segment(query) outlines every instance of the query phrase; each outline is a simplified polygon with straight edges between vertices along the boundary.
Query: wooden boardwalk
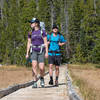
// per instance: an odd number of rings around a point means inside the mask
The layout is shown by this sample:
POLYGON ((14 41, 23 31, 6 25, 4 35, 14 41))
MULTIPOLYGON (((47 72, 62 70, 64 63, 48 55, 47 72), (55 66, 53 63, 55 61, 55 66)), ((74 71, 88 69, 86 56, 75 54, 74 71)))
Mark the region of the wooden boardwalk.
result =
MULTIPOLYGON (((66 82, 66 68, 65 66, 61 66, 60 68, 59 83, 59 87, 52 86, 48 85, 49 79, 49 75, 46 75, 45 78, 45 88, 41 88, 40 85, 40 81, 38 81, 38 88, 34 89, 33 90, 32 86, 26 87, 28 88, 23 88, 19 90, 4 97, 0 99, 1 100, 69 100, 67 91, 66 82)), ((55 72, 54 75, 55 77, 55 72)))

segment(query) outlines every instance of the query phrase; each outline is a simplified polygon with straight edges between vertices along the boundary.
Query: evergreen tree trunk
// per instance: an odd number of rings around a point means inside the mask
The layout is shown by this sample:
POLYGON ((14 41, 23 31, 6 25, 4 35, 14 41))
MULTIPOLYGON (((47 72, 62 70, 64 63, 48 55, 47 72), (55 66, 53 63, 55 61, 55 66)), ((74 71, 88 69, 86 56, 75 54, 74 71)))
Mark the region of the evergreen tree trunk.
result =
POLYGON ((2 9, 3 11, 3 7, 4 1, 3 0, 0 0, 0 16, 3 21, 3 12, 2 9))
POLYGON ((98 0, 94 0, 94 7, 95 13, 97 16, 96 9, 96 1, 98 0))
POLYGON ((53 0, 51 0, 50 4, 51 10, 51 29, 54 23, 54 9, 53 0))

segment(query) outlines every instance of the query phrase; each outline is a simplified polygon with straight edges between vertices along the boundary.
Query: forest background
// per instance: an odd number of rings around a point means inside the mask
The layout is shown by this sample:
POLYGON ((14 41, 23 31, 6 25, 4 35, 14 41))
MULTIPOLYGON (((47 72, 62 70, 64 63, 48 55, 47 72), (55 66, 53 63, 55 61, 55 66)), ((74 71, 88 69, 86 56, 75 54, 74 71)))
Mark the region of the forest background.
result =
POLYGON ((12 64, 25 65, 26 63, 25 54, 26 56, 26 49, 28 32, 30 29, 30 24, 27 22, 34 17, 38 18, 41 21, 45 22, 46 28, 47 33, 50 34, 51 33, 53 24, 55 23, 59 26, 59 30, 67 40, 67 45, 63 47, 62 46, 62 51, 63 55, 62 56, 62 62, 70 62, 74 63, 78 62, 81 63, 100 63, 100 1, 98 0, 0 0, 0 63, 3 64, 12 64))

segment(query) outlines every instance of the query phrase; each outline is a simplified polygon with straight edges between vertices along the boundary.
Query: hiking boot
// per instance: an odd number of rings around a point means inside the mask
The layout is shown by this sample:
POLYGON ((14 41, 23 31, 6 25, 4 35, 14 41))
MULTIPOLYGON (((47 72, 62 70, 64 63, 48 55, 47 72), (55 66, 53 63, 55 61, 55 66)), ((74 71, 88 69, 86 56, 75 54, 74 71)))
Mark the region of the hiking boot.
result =
POLYGON ((44 79, 40 79, 40 83, 41 87, 44 87, 45 83, 44 84, 44 79))
POLYGON ((55 81, 55 86, 58 86, 58 80, 55 81))
POLYGON ((32 88, 37 88, 37 82, 34 82, 32 88))
POLYGON ((49 85, 53 85, 53 80, 50 80, 49 83, 49 85))

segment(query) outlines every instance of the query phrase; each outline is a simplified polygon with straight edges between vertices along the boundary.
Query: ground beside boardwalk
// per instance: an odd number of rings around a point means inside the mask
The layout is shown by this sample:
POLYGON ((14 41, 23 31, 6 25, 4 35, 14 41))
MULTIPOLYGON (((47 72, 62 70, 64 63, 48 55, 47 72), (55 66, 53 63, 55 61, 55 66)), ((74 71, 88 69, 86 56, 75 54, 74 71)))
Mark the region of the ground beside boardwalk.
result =
POLYGON ((15 65, 16 66, 12 65, 14 66, 4 66, 0 67, 0 89, 5 88, 9 87, 7 86, 12 86, 13 85, 22 83, 32 80, 32 72, 31 68, 21 67, 19 67, 15 65))
POLYGON ((80 64, 71 64, 69 65, 70 73, 71 75, 73 80, 75 80, 72 82, 80 88, 80 91, 84 98, 84 100, 100 100, 100 68, 96 68, 94 64, 82 64, 84 65, 80 64))

